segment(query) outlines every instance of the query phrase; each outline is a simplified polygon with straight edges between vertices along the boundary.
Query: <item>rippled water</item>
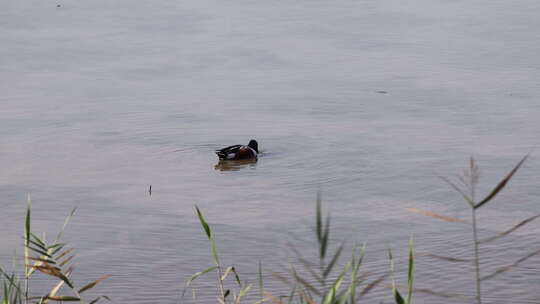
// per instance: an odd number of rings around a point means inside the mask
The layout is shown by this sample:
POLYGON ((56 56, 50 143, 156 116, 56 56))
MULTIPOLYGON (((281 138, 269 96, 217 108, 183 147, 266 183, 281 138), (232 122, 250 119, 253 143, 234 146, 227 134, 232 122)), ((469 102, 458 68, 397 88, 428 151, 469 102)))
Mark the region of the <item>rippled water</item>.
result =
MULTIPOLYGON (((77 280, 96 278, 105 273, 115 275, 99 287, 99 293, 109 295, 119 303, 175 303, 188 275, 211 265, 210 251, 192 208, 197 203, 213 226, 224 261, 237 265, 240 272, 255 281, 258 261, 262 261, 273 294, 286 294, 289 288, 269 279, 272 271, 280 272, 291 254, 286 242, 292 242, 309 256, 316 254, 315 247, 298 239, 311 240, 315 195, 321 190, 326 207, 332 212, 335 241, 347 238, 369 243, 364 270, 379 275, 388 270, 385 249, 392 246, 400 258, 406 254, 409 235, 415 233, 418 254, 417 287, 471 296, 474 291, 471 268, 438 261, 425 256, 429 253, 471 257, 469 226, 443 222, 410 212, 406 208, 418 208, 466 219, 470 216, 465 203, 437 177, 459 174, 472 153, 479 160, 482 171, 481 193, 485 193, 526 153, 538 144, 540 125, 539 1, 474 1, 249 1, 27 1, 5 0, 0 2, 0 140, 1 264, 6 266, 21 243, 26 193, 33 195, 35 229, 53 234, 74 205, 79 209, 65 236, 78 250, 77 280), (264 153, 257 163, 234 169, 219 167, 213 149, 244 142, 256 137, 264 153)), ((540 162, 536 150, 506 190, 479 214, 482 237, 499 232, 540 211, 540 162)), ((507 273, 484 284, 487 303, 538 303, 539 257, 532 257, 507 273)), ((508 238, 482 248, 485 274, 540 248, 539 223, 533 223, 508 238)), ((462 303, 471 301, 416 294, 417 303, 462 303)), ((369 296, 371 301, 391 303, 389 289, 382 285, 369 296)), ((214 302, 207 294, 201 296, 202 302, 214 302)), ((214 283, 210 278, 200 287, 214 283)))

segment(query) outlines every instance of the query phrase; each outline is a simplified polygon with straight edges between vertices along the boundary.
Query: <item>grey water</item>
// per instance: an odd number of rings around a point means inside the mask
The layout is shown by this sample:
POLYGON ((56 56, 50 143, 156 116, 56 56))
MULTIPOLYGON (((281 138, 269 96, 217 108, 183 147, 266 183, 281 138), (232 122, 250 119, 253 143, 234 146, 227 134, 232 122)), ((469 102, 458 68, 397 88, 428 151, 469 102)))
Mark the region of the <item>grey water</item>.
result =
MULTIPOLYGON (((234 264, 245 279, 256 282, 258 262, 262 262, 268 289, 274 295, 287 295, 290 287, 272 278, 272 273, 283 273, 294 257, 288 242, 312 258, 318 253, 312 243, 316 193, 321 192, 325 209, 332 213, 332 241, 367 242, 367 255, 362 269, 373 279, 389 270, 386 249, 391 247, 398 257, 398 281, 405 286, 405 261, 409 236, 414 235, 417 253, 416 287, 464 296, 450 299, 416 292, 416 303, 472 303, 474 294, 473 267, 431 259, 428 254, 472 258, 470 225, 450 223, 408 211, 415 208, 467 220, 471 214, 466 204, 439 176, 455 177, 466 167, 472 154, 482 168, 479 196, 485 195, 528 151, 533 153, 502 194, 479 211, 480 236, 485 237, 504 231, 527 217, 540 213, 540 161, 538 149, 540 124, 540 1, 425 1, 360 0, 240 1, 70 1, 0 0, 0 264, 9 269, 13 256, 20 257, 27 193, 32 197, 34 229, 52 238, 73 206, 78 208, 64 236, 77 251, 75 281, 80 284, 107 274, 114 275, 96 287, 95 294, 109 295, 116 303, 176 303, 188 276, 212 265, 211 253, 193 209, 198 204, 213 228, 225 264, 234 264), (246 144, 255 137, 263 152, 257 163, 231 168, 218 167, 214 149, 233 144, 246 144)), ((505 273, 484 283, 485 303, 539 303, 540 256, 533 256, 505 273)), ((540 222, 533 222, 500 241, 481 247, 485 275, 540 248, 540 222)), ((214 303, 215 277, 208 277, 198 282, 199 302, 214 303)), ((392 303, 388 280, 366 296, 369 303, 392 303)))

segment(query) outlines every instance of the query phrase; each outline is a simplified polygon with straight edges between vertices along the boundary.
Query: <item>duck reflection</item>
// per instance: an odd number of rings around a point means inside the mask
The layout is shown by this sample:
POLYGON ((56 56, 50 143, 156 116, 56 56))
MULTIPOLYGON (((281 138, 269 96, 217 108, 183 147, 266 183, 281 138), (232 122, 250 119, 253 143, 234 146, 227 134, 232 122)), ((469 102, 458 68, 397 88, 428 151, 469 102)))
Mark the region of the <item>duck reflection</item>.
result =
POLYGON ((237 171, 244 168, 253 168, 255 167, 257 162, 257 158, 253 159, 239 160, 221 160, 214 166, 215 170, 224 171, 237 171))

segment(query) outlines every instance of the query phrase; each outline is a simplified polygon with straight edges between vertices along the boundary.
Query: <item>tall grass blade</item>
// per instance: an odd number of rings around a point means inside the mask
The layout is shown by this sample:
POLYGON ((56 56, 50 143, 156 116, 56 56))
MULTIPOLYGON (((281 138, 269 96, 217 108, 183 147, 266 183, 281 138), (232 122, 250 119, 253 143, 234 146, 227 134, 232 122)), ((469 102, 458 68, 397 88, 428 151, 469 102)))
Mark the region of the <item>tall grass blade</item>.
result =
POLYGON ((447 183, 456 191, 461 194, 465 201, 469 204, 471 208, 474 208, 475 204, 474 201, 457 186, 450 180, 448 178, 440 176, 441 179, 447 183))
POLYGON ((288 278, 281 274, 274 272, 272 274, 273 278, 274 277, 286 284, 291 285, 297 286, 296 285, 296 284, 290 281, 289 278, 288 278))
POLYGON ((260 260, 259 263, 258 272, 259 286, 259 290, 260 300, 262 301, 264 297, 264 286, 262 268, 262 264, 260 260))
POLYGON ((52 257, 48 252, 35 248, 28 246, 27 248, 36 253, 42 256, 49 257, 47 258, 52 258, 52 257))
POLYGON ((54 255, 58 254, 61 250, 63 250, 66 244, 62 243, 58 243, 48 247, 48 252, 50 252, 50 254, 54 256, 54 255))
MULTIPOLYGON (((60 289, 65 283, 64 281, 60 280, 55 287, 54 286, 45 297, 45 299, 41 302, 44 303, 44 304, 49 302, 48 301, 47 298, 56 295, 60 289)), ((69 277, 69 274, 65 274, 68 275, 69 277)))
POLYGON ((195 206, 198 217, 202 226, 206 234, 209 239, 212 239, 211 229, 210 228, 203 216, 198 206, 195 206))
POLYGON ((71 281, 61 272, 59 268, 52 266, 48 264, 44 263, 44 265, 37 266, 37 265, 31 266, 35 269, 39 271, 48 275, 56 277, 60 279, 66 283, 69 287, 73 289, 74 287, 71 281))
POLYGON ((237 284, 241 287, 243 286, 241 282, 240 276, 239 275, 235 268, 236 267, 232 267, 232 272, 234 273, 236 282, 237 282, 237 284))
POLYGON ((387 273, 380 276, 367 285, 359 294, 359 296, 360 298, 366 295, 367 294, 374 288, 384 281, 389 275, 389 273, 387 273))
POLYGON ((53 249, 62 248, 67 244, 65 243, 56 243, 47 247, 48 250, 53 249))
POLYGON ((53 265, 57 263, 53 260, 42 258, 41 257, 39 258, 34 257, 30 256, 29 258, 28 256, 28 259, 34 261, 44 263, 52 264, 53 265))
POLYGON ((43 245, 38 242, 36 242, 31 239, 29 240, 29 244, 33 245, 39 249, 46 252, 48 251, 48 248, 44 245, 43 245))
POLYGON ((188 286, 195 280, 202 275, 203 275, 207 273, 216 269, 217 269, 217 266, 212 266, 200 272, 198 272, 192 275, 189 280, 188 279, 187 286, 188 286))
POLYGON ((453 257, 449 257, 432 254, 426 254, 425 256, 443 260, 450 262, 465 262, 469 263, 473 262, 472 260, 468 259, 457 258, 453 257))
POLYGON ((327 266, 325 270, 324 269, 323 277, 327 277, 329 275, 339 258, 341 253, 344 246, 344 244, 342 244, 336 251, 331 261, 327 266))
POLYGON ((294 269, 293 272, 293 277, 305 287, 305 288, 313 293, 318 296, 321 296, 321 292, 318 290, 306 280, 299 276, 297 272, 294 269))
POLYGON ((405 302, 403 298, 395 286, 393 286, 393 290, 394 298, 396 302, 396 304, 405 304, 405 302))
POLYGON ((324 282, 322 277, 318 274, 315 271, 311 265, 311 263, 305 259, 299 256, 297 256, 298 261, 302 264, 302 265, 311 275, 311 276, 321 284, 325 283, 324 282))
POLYGON ((344 269, 339 275, 332 286, 329 291, 324 298, 323 303, 324 304, 329 304, 334 303, 339 290, 343 282, 345 275, 349 270, 351 265, 349 262, 344 269))
MULTIPOLYGON (((12 287, 16 289, 18 293, 22 293, 22 291, 19 287, 19 285, 15 277, 15 274, 11 275, 12 276, 8 275, 0 266, 0 274, 4 276, 7 281, 8 281, 9 285, 8 287, 10 288, 12 287)), ((5 282, 4 283, 5 285, 5 282)))
POLYGON ((78 302, 82 300, 78 297, 74 296, 50 296, 52 297, 47 297, 48 300, 58 301, 63 302, 76 301, 78 302))
POLYGON ((33 233, 31 231, 30 234, 30 239, 32 239, 39 243, 41 246, 46 247, 46 245, 44 241, 39 237, 33 233))
POLYGON ((530 258, 540 253, 540 250, 535 251, 519 259, 515 262, 509 265, 500 268, 493 273, 489 275, 482 277, 481 280, 487 280, 492 278, 498 275, 508 271, 512 269, 513 267, 517 266, 521 263, 530 258))
POLYGON ((59 264, 60 267, 63 267, 71 261, 75 256, 76 255, 72 255, 70 256, 59 264))
POLYGON ((63 252, 56 257, 56 260, 60 260, 65 256, 72 252, 73 252, 74 248, 70 248, 72 249, 68 249, 63 252))
POLYGON ((198 217, 203 228, 211 244, 211 251, 215 262, 218 267, 220 265, 218 253, 216 244, 214 239, 212 235, 212 232, 202 213, 199 208, 195 206, 198 217))
POLYGON ((29 289, 29 279, 31 268, 27 265, 29 265, 29 261, 28 257, 30 256, 29 251, 31 228, 31 201, 30 194, 28 194, 27 199, 27 211, 25 221, 25 227, 24 232, 25 240, 24 247, 25 279, 25 291, 24 296, 26 304, 28 303, 29 289))
POLYGON ((55 243, 59 241, 61 238, 64 232, 66 227, 70 221, 71 219, 74 215, 77 209, 75 206, 71 211, 69 215, 67 216, 61 229, 57 235, 55 242, 55 243))
POLYGON ((304 292, 301 292, 301 299, 302 299, 307 302, 305 303, 312 304, 317 304, 311 297, 304 292))
POLYGON ((200 272, 198 272, 192 275, 188 281, 187 280, 186 285, 182 292, 181 298, 183 299, 185 295, 185 293, 188 287, 190 287, 192 282, 202 275, 203 275, 218 268, 217 266, 212 266, 200 272))
POLYGON ((529 154, 526 154, 520 161, 508 174, 504 179, 499 182, 499 183, 492 191, 488 196, 478 203, 479 204, 474 205, 474 208, 477 209, 481 207, 495 197, 506 185, 521 166, 526 160, 529 156, 529 154))
POLYGON ((415 208, 405 208, 409 211, 427 216, 428 216, 442 220, 448 222, 466 222, 466 221, 461 219, 445 216, 429 211, 419 209, 415 208))
POLYGON ((98 302, 101 298, 102 297, 98 297, 96 298, 90 302, 88 303, 90 304, 94 304, 98 302))
POLYGON ((392 293, 396 302, 396 304, 405 304, 403 298, 399 292, 396 286, 395 279, 395 272, 394 261, 391 249, 388 249, 388 254, 390 262, 391 273, 392 281, 392 293))
POLYGON ((242 298, 249 292, 252 286, 252 284, 249 284, 244 288, 240 290, 239 294, 235 303, 239 304, 241 299, 242 298))
POLYGON ((288 304, 291 304, 294 298, 295 293, 296 293, 297 286, 298 285, 294 284, 293 288, 290 293, 288 298, 289 300, 288 299, 288 304))
POLYGON ((83 293, 83 292, 93 288, 99 283, 108 278, 112 276, 110 275, 106 275, 86 285, 80 289, 79 289, 78 293, 83 293))
POLYGON ((540 214, 533 216, 526 219, 516 225, 510 229, 495 236, 485 239, 479 241, 479 243, 485 243, 493 241, 503 237, 513 232, 523 226, 527 224, 540 217, 540 214))
POLYGON ((216 264, 217 265, 219 266, 220 265, 218 253, 216 244, 214 239, 213 238, 210 240, 211 244, 211 249, 214 260, 216 264))
POLYGON ((270 295, 254 303, 255 304, 259 304, 272 300, 273 303, 276 303, 283 304, 279 299, 274 296, 270 295))
POLYGON ((316 218, 316 229, 317 239, 319 243, 321 242, 322 238, 322 215, 321 196, 320 192, 317 193, 316 218))
POLYGON ((420 288, 415 288, 414 291, 419 293, 423 293, 433 295, 444 298, 460 298, 464 300, 469 301, 471 300, 471 298, 460 294, 444 293, 445 292, 434 291, 430 289, 420 288))
POLYGON ((414 245, 414 239, 412 235, 411 238, 409 242, 409 258, 408 269, 408 292, 406 304, 411 304, 412 297, 413 291, 414 267, 415 269, 414 258, 415 254, 414 245))
POLYGON ((322 237, 320 244, 320 258, 323 259, 325 258, 327 250, 329 237, 330 227, 330 215, 327 215, 326 220, 326 221, 322 237))
POLYGON ((220 280, 223 281, 224 281, 233 268, 232 266, 229 266, 225 271, 223 275, 221 276, 220 280))

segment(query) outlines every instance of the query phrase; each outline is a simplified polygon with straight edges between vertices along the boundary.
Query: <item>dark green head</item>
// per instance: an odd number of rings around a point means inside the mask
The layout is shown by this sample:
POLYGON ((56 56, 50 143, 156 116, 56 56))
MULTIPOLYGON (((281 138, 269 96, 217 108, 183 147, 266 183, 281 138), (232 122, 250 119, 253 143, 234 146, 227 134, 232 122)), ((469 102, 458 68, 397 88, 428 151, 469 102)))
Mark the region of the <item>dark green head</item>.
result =
POLYGON ((249 147, 256 151, 258 153, 259 153, 258 148, 258 144, 256 140, 252 139, 249 143, 248 146, 249 147))

